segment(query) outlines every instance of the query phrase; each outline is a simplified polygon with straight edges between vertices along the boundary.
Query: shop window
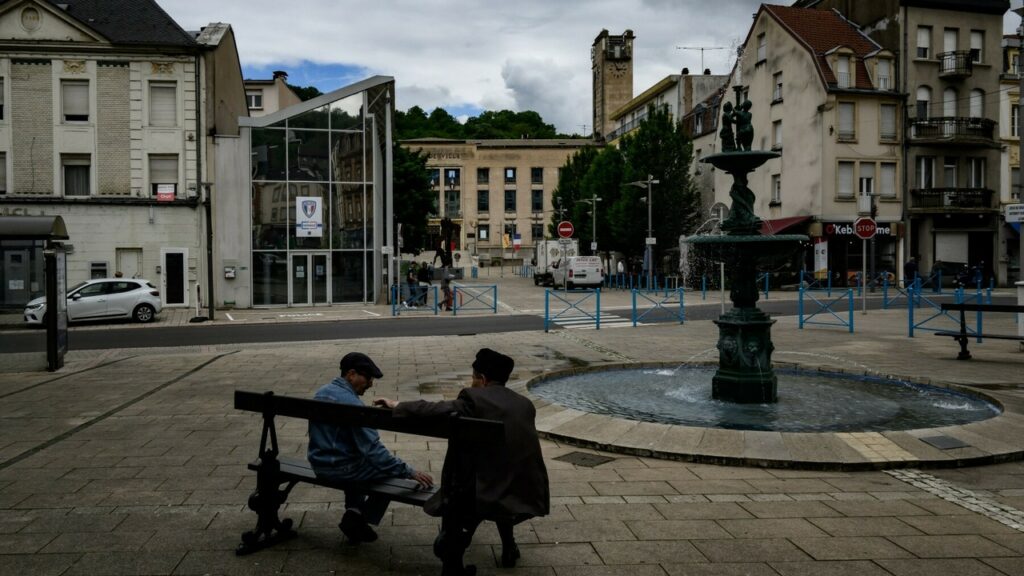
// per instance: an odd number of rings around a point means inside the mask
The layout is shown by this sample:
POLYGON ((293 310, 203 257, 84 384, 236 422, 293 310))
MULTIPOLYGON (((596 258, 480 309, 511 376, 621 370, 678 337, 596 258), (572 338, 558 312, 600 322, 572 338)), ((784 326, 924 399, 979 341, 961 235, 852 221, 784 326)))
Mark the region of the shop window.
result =
POLYGON ((63 122, 88 122, 89 118, 89 85, 88 81, 83 81, 61 80, 62 107, 63 122))

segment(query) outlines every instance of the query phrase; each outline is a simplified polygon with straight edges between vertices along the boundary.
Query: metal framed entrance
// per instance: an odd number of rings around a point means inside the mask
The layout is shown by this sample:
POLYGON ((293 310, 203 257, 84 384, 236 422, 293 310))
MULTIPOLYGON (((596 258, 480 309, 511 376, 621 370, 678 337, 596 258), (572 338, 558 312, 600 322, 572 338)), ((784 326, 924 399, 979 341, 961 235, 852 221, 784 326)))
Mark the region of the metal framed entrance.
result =
POLYGON ((289 303, 293 306, 325 305, 330 303, 330 261, 328 253, 315 252, 290 252, 289 257, 289 303))

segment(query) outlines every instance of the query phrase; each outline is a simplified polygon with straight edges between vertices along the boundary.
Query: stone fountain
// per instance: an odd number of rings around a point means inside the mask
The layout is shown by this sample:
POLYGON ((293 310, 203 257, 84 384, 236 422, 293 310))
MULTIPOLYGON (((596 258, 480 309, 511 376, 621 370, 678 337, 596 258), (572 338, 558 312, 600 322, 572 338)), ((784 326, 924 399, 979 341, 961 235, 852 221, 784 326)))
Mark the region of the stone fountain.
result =
POLYGON ((757 276, 759 270, 787 260, 809 239, 803 235, 762 235, 762 220, 753 213, 755 195, 749 188, 747 175, 770 159, 781 156, 775 152, 750 150, 753 139, 751 101, 741 99, 743 86, 733 86, 736 93, 736 107, 727 101, 723 106, 722 128, 720 132, 722 152, 700 160, 726 172, 734 178, 730 191, 731 205, 729 215, 720 225, 724 235, 706 235, 692 236, 686 239, 695 255, 726 264, 731 284, 730 297, 734 307, 716 320, 720 334, 717 346, 719 353, 719 365, 712 381, 712 395, 714 399, 739 403, 772 403, 777 401, 777 379, 772 366, 771 356, 774 349, 770 333, 774 320, 756 306, 759 296, 757 276))

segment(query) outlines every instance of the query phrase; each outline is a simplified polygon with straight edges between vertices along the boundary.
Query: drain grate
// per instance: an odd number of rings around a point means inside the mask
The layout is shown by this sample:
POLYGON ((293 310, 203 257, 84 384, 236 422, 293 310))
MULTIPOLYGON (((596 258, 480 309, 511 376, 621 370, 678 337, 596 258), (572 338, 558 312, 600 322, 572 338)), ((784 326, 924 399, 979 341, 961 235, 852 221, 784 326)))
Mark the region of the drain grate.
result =
POLYGON ((564 461, 577 466, 590 467, 594 467, 615 460, 615 458, 606 456, 575 451, 554 458, 554 460, 564 461))
POLYGON ((970 445, 956 438, 950 437, 951 436, 939 435, 941 436, 926 437, 920 438, 920 440, 941 450, 947 450, 951 449, 969 447, 970 445))

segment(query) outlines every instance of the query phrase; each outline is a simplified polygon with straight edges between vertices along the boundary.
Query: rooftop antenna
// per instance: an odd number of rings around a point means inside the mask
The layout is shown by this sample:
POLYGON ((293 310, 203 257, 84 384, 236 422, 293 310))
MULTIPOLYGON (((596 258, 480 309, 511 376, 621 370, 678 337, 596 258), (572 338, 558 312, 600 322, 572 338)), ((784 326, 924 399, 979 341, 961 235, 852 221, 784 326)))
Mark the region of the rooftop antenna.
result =
POLYGON ((727 47, 713 46, 696 46, 692 47, 682 46, 676 46, 676 49, 689 50, 700 50, 701 54, 701 64, 700 69, 701 71, 705 70, 704 61, 704 52, 707 50, 718 50, 727 49, 727 47))

